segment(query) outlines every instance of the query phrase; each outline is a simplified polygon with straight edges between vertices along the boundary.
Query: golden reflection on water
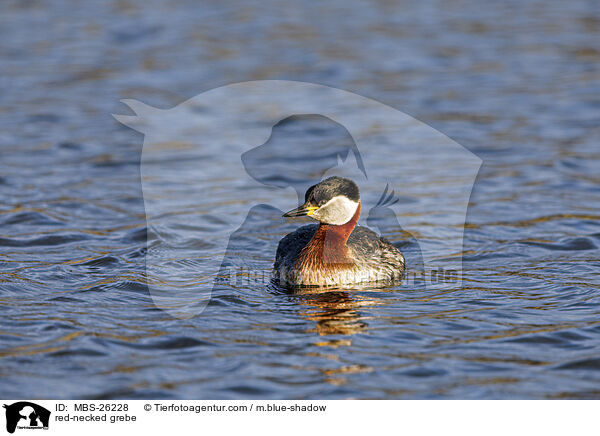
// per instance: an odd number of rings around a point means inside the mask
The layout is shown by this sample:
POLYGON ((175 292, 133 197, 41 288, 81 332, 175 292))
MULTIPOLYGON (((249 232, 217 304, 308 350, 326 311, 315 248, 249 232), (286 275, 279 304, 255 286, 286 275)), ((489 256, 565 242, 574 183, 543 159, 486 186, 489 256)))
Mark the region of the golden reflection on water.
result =
MULTIPOLYGON (((307 308, 300 311, 300 315, 309 320, 316 322, 315 329, 310 331, 316 331, 320 335, 351 335, 365 331, 369 327, 365 320, 367 318, 359 312, 360 307, 369 306, 380 304, 376 299, 354 294, 350 291, 340 290, 328 290, 323 292, 303 293, 297 300, 299 304, 307 308)), ((347 344, 343 342, 338 341, 333 344, 335 347, 347 344)), ((347 345, 352 343, 348 340, 347 345)))
MULTIPOLYGON (((363 307, 381 304, 377 299, 354 293, 350 290, 334 289, 319 290, 309 289, 297 292, 297 303, 305 308, 298 312, 304 318, 315 323, 315 328, 308 329, 306 333, 316 333, 320 336, 331 336, 340 335, 349 336, 364 332, 368 330, 367 317, 359 311, 363 307)), ((344 375, 373 372, 373 368, 367 365, 359 364, 344 364, 337 353, 319 353, 314 352, 306 354, 323 358, 343 364, 336 368, 312 368, 318 370, 323 376, 326 383, 336 386, 347 384, 347 379, 344 375)), ((343 338, 333 338, 315 342, 314 345, 321 347, 326 347, 334 350, 343 347, 352 347, 353 340, 349 337, 343 338)), ((309 371, 311 368, 301 368, 309 371)))

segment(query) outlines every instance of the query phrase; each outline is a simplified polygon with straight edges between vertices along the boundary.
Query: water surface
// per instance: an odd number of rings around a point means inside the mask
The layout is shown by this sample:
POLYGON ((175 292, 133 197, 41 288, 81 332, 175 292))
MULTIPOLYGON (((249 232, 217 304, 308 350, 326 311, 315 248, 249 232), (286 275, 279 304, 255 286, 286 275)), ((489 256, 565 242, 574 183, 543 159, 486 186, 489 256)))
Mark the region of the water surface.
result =
MULTIPOLYGON (((249 1, 243 6, 181 1, 165 2, 113 1, 97 5, 57 1, 49 5, 34 1, 5 3, 0 18, 0 396, 6 398, 178 398, 201 399, 274 398, 298 399, 385 398, 600 398, 600 188, 598 40, 600 29, 599 8, 592 2, 510 1, 485 5, 468 1, 375 2, 298 3, 284 8, 249 1), (118 124, 109 114, 127 111, 118 99, 135 98, 165 109, 215 86, 253 79, 303 80, 341 88, 387 103, 435 127, 484 159, 471 199, 463 250, 464 281, 460 287, 447 284, 289 294, 251 283, 216 285, 209 305, 200 316, 182 321, 155 307, 145 284, 146 223, 140 178, 142 136, 118 124)), ((261 208, 246 221, 249 240, 237 234, 241 252, 268 269, 277 241, 295 225, 281 222, 273 209, 261 208)), ((396 243, 406 242, 406 234, 391 231, 387 236, 396 243)), ((249 207, 240 203, 238 211, 246 216, 249 207)), ((407 213, 422 213, 407 202, 407 213)), ((189 224, 189 241, 193 241, 194 222, 189 224)))

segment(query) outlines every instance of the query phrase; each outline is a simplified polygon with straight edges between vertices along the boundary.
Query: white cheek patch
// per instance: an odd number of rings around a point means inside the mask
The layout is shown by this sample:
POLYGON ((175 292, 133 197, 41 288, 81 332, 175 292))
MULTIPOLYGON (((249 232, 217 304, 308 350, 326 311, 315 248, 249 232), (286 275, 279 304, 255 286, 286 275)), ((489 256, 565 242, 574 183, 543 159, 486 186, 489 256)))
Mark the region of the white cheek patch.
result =
POLYGON ((326 224, 339 225, 345 224, 352 219, 358 207, 358 203, 351 200, 344 196, 336 196, 323 205, 312 214, 312 217, 326 224))

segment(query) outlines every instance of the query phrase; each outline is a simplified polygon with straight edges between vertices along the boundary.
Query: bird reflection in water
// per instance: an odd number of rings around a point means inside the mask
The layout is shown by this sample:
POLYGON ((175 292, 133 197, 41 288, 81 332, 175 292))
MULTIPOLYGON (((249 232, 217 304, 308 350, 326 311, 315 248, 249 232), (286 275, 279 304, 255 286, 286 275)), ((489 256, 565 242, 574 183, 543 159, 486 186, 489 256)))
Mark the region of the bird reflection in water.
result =
MULTIPOLYGON (((321 335, 352 335, 365 331, 368 327, 365 316, 361 313, 359 309, 364 306, 370 306, 378 304, 375 299, 359 296, 348 290, 330 290, 318 292, 309 288, 302 290, 298 290, 295 295, 297 303, 307 308, 300 311, 301 316, 316 323, 316 331, 321 335)), ((335 342, 339 345, 344 343, 337 341, 335 342)))

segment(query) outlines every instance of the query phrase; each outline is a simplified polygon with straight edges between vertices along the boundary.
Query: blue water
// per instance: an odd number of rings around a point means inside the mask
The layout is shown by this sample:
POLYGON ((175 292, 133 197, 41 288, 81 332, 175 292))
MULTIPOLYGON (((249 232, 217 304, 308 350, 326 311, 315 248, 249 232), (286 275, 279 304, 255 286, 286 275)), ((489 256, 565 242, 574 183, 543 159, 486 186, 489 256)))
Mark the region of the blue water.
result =
MULTIPOLYGON (((600 12, 596 2, 507 1, 482 5, 476 1, 352 2, 298 2, 284 7, 276 2, 246 2, 240 7, 219 2, 151 1, 69 2, 57 0, 50 4, 34 1, 3 1, 0 27, 0 398, 174 398, 207 399, 280 398, 284 399, 397 398, 487 399, 492 398, 600 398, 600 98, 600 12), (218 284, 203 314, 182 321, 155 307, 146 285, 147 226, 140 179, 142 135, 115 122, 110 113, 127 113, 119 99, 134 98, 167 109, 204 91, 230 83, 259 79, 302 80, 344 89, 381 101, 409 114, 451 137, 483 160, 469 204, 463 252, 464 279, 461 286, 415 286, 295 293, 281 292, 268 284, 218 284)), ((239 234, 237 250, 268 266, 278 240, 296 225, 282 222, 274 209, 259 208, 246 223, 247 238, 239 234)), ((406 235, 392 232, 387 236, 395 243, 406 243, 406 235)), ((173 213, 181 211, 174 197, 173 213)))

